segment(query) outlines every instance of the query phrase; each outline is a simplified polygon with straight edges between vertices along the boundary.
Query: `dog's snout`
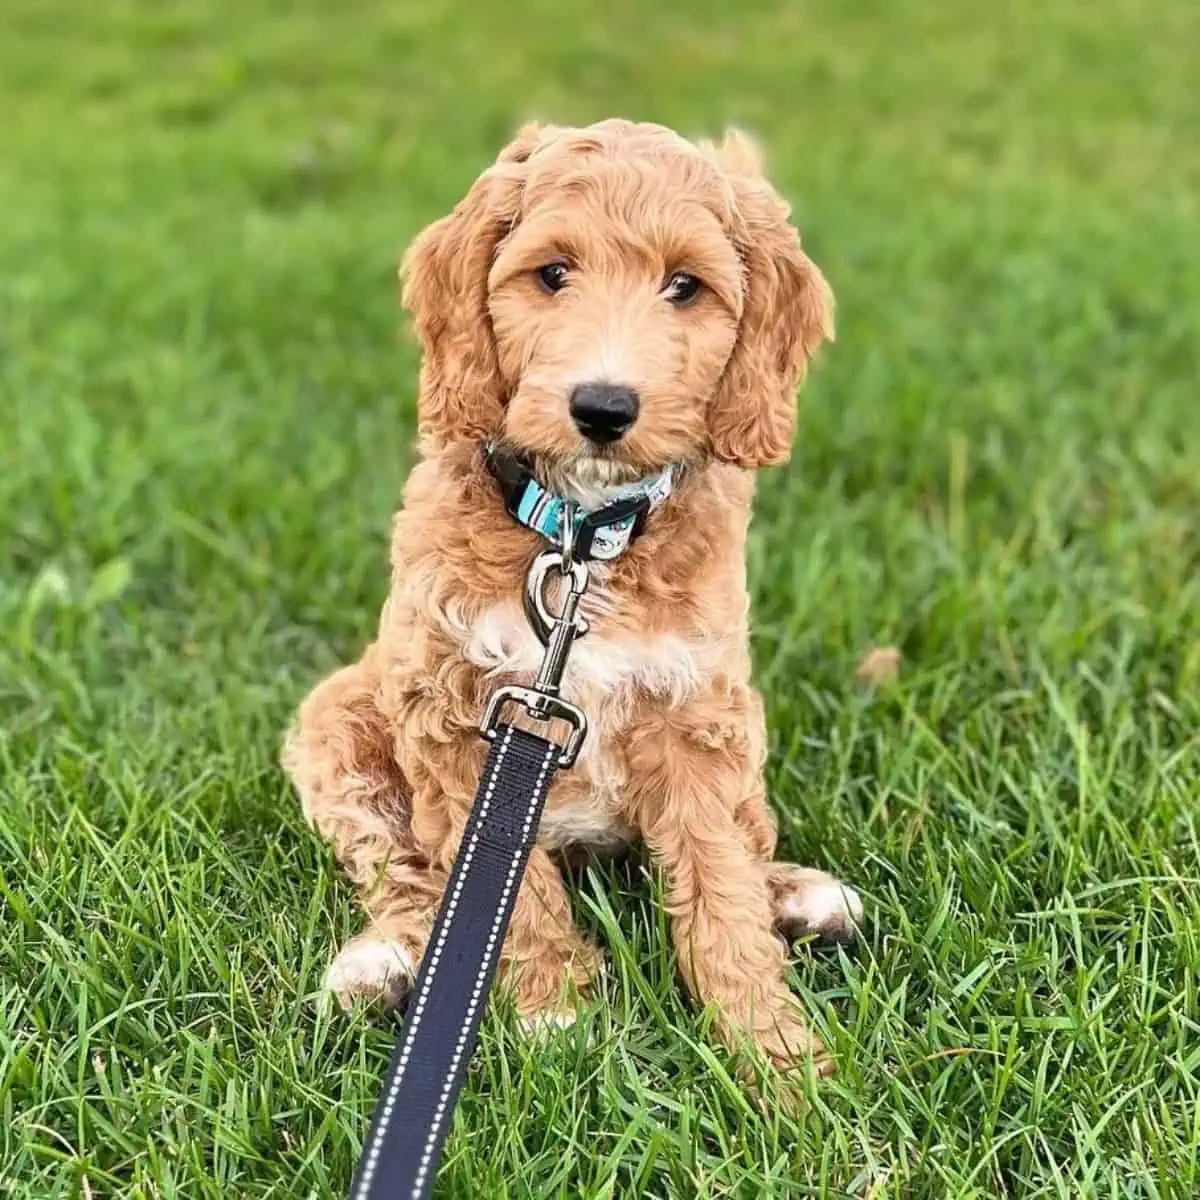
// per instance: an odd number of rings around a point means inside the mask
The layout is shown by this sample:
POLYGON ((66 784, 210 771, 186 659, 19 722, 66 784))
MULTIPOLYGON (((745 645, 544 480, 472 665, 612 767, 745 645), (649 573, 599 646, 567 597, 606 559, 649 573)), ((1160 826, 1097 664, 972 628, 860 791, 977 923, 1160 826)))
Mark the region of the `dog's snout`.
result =
POLYGON ((571 393, 569 404, 571 416, 580 433, 592 442, 604 444, 619 440, 633 425, 639 412, 639 399, 636 391, 629 387, 607 383, 591 382, 576 386, 571 393))

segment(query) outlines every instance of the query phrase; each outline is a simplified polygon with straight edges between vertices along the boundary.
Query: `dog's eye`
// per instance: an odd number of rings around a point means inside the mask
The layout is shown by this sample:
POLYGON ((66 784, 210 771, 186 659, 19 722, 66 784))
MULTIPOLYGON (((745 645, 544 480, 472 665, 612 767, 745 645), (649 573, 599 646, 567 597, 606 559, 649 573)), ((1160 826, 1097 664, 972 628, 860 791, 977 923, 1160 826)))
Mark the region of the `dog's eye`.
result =
POLYGON ((664 293, 669 302, 678 307, 685 307, 695 300, 702 286, 701 281, 695 276, 685 272, 676 272, 670 276, 667 282, 664 293))
POLYGON ((562 290, 568 282, 569 264, 563 260, 554 260, 544 265, 538 269, 537 276, 542 287, 546 292, 552 294, 562 290))

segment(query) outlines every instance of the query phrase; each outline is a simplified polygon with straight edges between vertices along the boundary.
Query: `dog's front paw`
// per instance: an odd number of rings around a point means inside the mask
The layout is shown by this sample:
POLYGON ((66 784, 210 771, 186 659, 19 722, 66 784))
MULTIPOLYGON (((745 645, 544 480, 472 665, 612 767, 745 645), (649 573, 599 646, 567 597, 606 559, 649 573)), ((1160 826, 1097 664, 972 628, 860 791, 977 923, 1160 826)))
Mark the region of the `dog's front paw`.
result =
POLYGON ((563 1030, 568 1029, 576 1023, 579 1014, 576 1006, 572 1004, 564 1004, 518 1017, 518 1027, 523 1035, 535 1041, 549 1040, 563 1030))
POLYGON ((509 966, 504 982, 513 992, 519 1029, 524 1034, 537 1040, 545 1040, 575 1024, 581 1007, 590 993, 595 978, 604 968, 604 958, 591 943, 580 941, 566 963, 552 956, 509 966))
POLYGON ((734 1050, 737 1076, 761 1108, 768 1112, 777 1108, 794 1115, 803 1109, 805 1102, 805 1081, 809 1068, 820 1079, 835 1074, 836 1067, 832 1056, 821 1040, 811 1031, 800 1008, 793 1003, 781 1008, 769 1023, 757 1023, 753 1030, 725 1029, 734 1050))
POLYGON ((397 1006, 411 987, 416 975, 416 956, 404 944, 382 938, 370 933, 364 933, 350 940, 332 962, 325 976, 324 986, 347 1010, 356 1001, 380 1002, 388 1008, 397 1006))
POLYGON ((816 1075, 824 1078, 834 1074, 836 1067, 831 1054, 817 1035, 813 1033, 798 1005, 790 1004, 776 1012, 768 1024, 761 1024, 754 1030, 754 1041, 758 1050, 780 1071, 793 1072, 805 1069, 810 1062, 816 1075))
POLYGON ((768 879, 775 929, 790 941, 805 937, 817 937, 820 941, 839 945, 847 945, 853 942, 864 917, 863 904, 857 892, 835 877, 823 871, 786 864, 774 864, 769 868, 768 879))

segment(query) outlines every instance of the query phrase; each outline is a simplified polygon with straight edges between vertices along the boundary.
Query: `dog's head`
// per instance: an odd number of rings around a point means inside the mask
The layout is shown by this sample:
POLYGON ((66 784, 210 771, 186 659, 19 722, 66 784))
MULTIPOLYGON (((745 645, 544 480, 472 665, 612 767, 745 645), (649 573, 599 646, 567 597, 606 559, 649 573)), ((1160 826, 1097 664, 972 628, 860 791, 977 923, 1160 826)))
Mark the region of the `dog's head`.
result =
POLYGON ((785 461, 796 421, 795 390, 810 355, 831 332, 832 296, 823 276, 801 249, 786 206, 762 176, 753 143, 731 132, 720 146, 692 144, 660 126, 609 121, 583 129, 525 126, 451 214, 419 234, 405 259, 405 294, 423 349, 420 422, 422 433, 442 444, 458 439, 499 439, 539 460, 611 483, 675 462, 713 458, 750 468, 785 461))

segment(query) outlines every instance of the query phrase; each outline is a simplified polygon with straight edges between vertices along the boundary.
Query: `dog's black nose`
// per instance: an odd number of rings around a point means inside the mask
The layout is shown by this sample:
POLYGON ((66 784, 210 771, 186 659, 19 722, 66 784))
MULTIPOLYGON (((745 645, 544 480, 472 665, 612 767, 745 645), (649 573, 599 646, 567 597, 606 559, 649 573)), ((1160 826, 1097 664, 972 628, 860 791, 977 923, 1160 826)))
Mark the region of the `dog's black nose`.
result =
POLYGON ((572 419, 583 436, 594 443, 605 444, 619 440, 633 425, 639 412, 639 399, 636 391, 628 387, 606 383, 594 382, 576 386, 570 396, 569 406, 572 419))

